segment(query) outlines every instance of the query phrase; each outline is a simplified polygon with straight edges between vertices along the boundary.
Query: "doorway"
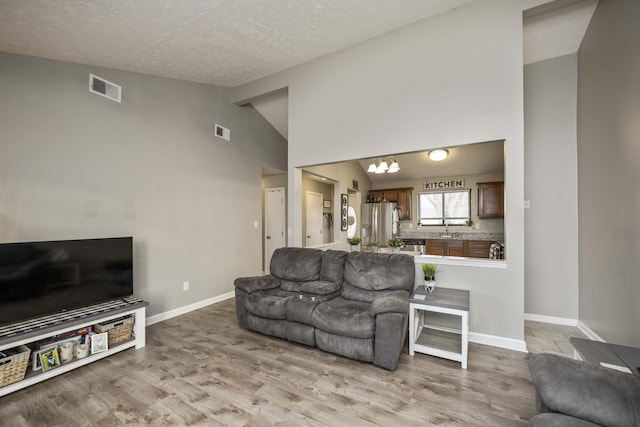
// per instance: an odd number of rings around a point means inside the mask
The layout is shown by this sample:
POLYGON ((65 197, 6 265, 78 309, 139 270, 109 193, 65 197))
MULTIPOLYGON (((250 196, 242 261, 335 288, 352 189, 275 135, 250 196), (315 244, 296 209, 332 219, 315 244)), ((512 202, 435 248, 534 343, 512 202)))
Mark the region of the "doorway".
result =
POLYGON ((306 209, 305 222, 306 236, 305 245, 306 247, 323 244, 323 194, 309 191, 306 191, 306 209))
POLYGON ((273 253, 276 249, 285 246, 285 229, 286 225, 285 212, 285 188, 268 188, 265 190, 264 225, 264 271, 268 271, 273 253))

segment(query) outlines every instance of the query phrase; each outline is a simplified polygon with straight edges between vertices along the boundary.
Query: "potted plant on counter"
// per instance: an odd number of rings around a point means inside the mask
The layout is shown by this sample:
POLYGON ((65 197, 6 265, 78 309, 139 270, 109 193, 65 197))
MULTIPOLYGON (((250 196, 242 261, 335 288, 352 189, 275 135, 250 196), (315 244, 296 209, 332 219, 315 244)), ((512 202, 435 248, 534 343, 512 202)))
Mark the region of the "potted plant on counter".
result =
POLYGON ((355 237, 347 238, 347 242, 349 243, 351 252, 358 251, 358 246, 361 242, 362 239, 360 237, 354 236, 355 237))
POLYGON ((378 243, 374 241, 373 241, 367 244, 367 250, 370 252, 378 252, 378 243))
POLYGON ((433 264, 422 264, 422 267, 424 279, 425 291, 432 292, 435 288, 435 276, 437 271, 437 266, 433 264))
POLYGON ((391 249, 392 252, 399 252, 401 247, 405 244, 404 243, 402 239, 395 237, 392 238, 388 240, 388 244, 391 249))

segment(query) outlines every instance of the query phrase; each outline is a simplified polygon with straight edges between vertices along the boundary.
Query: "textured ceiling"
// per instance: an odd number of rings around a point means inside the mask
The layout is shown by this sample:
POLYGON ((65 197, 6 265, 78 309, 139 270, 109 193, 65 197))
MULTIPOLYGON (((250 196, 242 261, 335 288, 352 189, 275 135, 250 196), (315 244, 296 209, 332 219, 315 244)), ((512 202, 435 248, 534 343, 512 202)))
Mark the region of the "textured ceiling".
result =
POLYGON ((277 72, 385 33, 419 20, 463 5, 471 0, 137 0, 0 0, 0 51, 106 67, 230 87, 277 72))

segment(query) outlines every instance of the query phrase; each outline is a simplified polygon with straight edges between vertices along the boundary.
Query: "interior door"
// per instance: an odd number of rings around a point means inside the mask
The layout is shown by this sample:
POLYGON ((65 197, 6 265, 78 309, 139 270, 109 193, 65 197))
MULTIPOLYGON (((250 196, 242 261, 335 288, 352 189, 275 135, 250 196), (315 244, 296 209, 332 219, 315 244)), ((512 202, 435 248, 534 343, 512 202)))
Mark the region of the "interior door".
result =
POLYGON ((305 224, 306 232, 306 246, 318 245, 323 243, 323 195, 320 193, 310 192, 306 192, 306 220, 305 224))
POLYGON ((269 188, 265 190, 265 215, 264 238, 264 270, 269 272, 270 263, 273 252, 277 249, 285 246, 285 192, 284 188, 269 188))

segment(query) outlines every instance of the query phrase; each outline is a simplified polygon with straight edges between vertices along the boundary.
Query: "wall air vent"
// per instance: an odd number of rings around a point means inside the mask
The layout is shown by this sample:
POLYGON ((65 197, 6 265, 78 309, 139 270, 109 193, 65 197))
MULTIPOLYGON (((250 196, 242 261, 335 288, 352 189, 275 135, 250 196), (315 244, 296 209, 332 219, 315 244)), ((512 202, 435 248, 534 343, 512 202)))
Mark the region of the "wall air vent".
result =
POLYGON ((89 91, 115 101, 121 104, 121 86, 115 84, 95 75, 90 74, 89 85, 89 91))
POLYGON ((216 124, 215 127, 215 134, 218 138, 219 137, 228 141, 230 141, 230 129, 224 127, 220 125, 216 124))

